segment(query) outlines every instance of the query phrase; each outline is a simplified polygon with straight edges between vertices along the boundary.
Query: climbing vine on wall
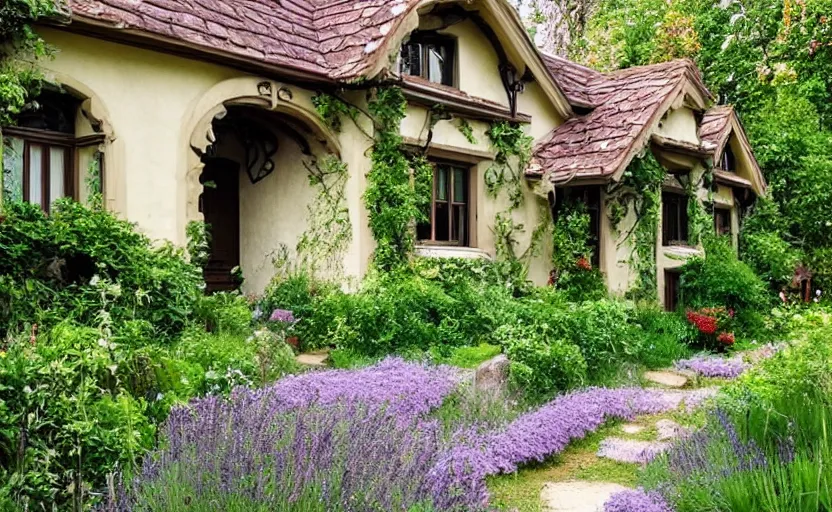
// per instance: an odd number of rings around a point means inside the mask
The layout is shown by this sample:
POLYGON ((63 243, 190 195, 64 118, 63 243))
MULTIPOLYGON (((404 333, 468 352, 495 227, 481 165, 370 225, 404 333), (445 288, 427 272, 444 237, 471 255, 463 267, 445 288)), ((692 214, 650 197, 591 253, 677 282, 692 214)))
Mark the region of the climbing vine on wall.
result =
POLYGON ((699 180, 690 180, 686 185, 686 194, 688 198, 687 212, 688 214, 688 233, 690 245, 698 246, 702 242, 703 238, 714 231, 713 215, 708 213, 705 203, 699 198, 698 191, 701 186, 705 186, 708 191, 707 204, 713 204, 713 194, 711 186, 713 180, 711 169, 706 169, 699 180))
POLYGON ((0 7, 0 125, 13 124, 14 118, 32 97, 37 94, 41 83, 42 75, 31 61, 49 55, 49 49, 45 42, 33 31, 32 24, 40 18, 57 14, 56 3, 52 0, 5 0, 0 7))
POLYGON ((486 133, 492 148, 496 153, 494 162, 485 173, 484 179, 488 196, 498 200, 503 193, 509 202, 507 208, 495 215, 494 224, 491 229, 494 235, 497 259, 508 264, 506 271, 516 277, 525 278, 527 270, 520 260, 526 260, 536 253, 547 226, 538 226, 532 234, 532 242, 523 255, 517 256, 516 249, 519 234, 525 231, 525 225, 517 222, 512 214, 523 203, 523 173, 531 159, 533 139, 524 132, 522 125, 506 122, 499 122, 491 125, 486 133))
POLYGON ((352 238, 352 227, 346 200, 346 186, 349 176, 347 164, 331 154, 321 159, 304 163, 308 173, 310 186, 317 188, 317 195, 308 208, 308 228, 303 234, 297 245, 297 252, 304 267, 313 273, 323 270, 331 276, 343 272, 343 254, 352 238))
POLYGON ((614 230, 618 232, 621 221, 632 211, 635 218, 634 225, 621 237, 621 243, 630 242, 632 249, 628 264, 636 272, 636 282, 628 294, 634 299, 655 300, 657 296, 657 275, 656 248, 661 200, 661 189, 666 173, 663 167, 657 162, 649 150, 645 155, 634 159, 625 172, 621 181, 609 187, 607 193, 609 200, 608 215, 614 230))
POLYGON ((364 195, 364 202, 369 215, 369 225, 377 244, 374 262, 379 269, 389 270, 405 263, 412 252, 415 240, 413 223, 423 219, 425 194, 421 198, 416 190, 422 190, 424 180, 421 174, 426 172, 425 161, 420 161, 418 165, 420 175, 415 177, 416 186, 413 181, 411 162, 404 150, 400 126, 406 114, 407 104, 400 87, 380 87, 370 100, 368 109, 375 122, 375 136, 371 155, 372 167, 367 176, 367 189, 364 195))

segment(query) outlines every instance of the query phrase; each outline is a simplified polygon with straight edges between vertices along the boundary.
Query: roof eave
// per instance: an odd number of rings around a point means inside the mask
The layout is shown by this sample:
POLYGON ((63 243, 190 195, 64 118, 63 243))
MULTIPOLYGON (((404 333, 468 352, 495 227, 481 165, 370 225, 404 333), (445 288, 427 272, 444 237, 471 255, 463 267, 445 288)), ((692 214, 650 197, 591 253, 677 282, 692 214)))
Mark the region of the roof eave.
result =
POLYGON ((199 45, 133 28, 122 28, 107 22, 73 13, 71 24, 49 24, 51 27, 86 36, 182 57, 195 58, 203 61, 235 68, 246 72, 262 74, 269 77, 291 80, 295 82, 335 86, 336 81, 324 74, 288 65, 278 65, 266 63, 254 58, 238 55, 211 47, 199 45))

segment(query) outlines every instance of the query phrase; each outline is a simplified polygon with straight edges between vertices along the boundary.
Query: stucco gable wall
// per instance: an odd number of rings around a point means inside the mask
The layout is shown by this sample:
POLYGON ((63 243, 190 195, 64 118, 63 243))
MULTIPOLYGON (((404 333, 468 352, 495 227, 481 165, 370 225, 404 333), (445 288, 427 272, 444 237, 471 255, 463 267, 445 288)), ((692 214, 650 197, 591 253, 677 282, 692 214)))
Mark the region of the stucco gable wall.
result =
POLYGON ((658 124, 656 128, 655 133, 664 137, 675 140, 699 144, 700 140, 698 134, 698 124, 693 111, 685 106, 674 110, 670 110, 658 124))

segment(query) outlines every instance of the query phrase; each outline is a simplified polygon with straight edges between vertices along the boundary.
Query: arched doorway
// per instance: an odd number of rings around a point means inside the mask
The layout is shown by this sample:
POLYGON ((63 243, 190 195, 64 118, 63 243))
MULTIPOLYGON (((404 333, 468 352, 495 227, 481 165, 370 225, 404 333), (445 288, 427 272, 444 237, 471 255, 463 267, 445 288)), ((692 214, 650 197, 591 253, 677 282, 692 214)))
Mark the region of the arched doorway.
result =
POLYGON ((210 251, 208 260, 203 270, 207 293, 236 290, 240 283, 235 271, 240 265, 239 186, 239 163, 225 158, 209 158, 199 179, 204 188, 200 201, 200 210, 210 231, 210 251))

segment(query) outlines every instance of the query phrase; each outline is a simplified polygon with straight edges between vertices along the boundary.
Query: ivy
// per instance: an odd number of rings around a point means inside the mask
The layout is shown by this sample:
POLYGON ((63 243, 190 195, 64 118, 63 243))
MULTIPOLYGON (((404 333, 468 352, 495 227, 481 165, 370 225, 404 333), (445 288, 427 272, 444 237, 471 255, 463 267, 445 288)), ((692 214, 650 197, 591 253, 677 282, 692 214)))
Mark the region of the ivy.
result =
POLYGON ((496 198, 502 190, 506 190, 510 203, 510 211, 518 208, 522 203, 523 196, 522 189, 522 174, 530 162, 532 153, 533 138, 527 135, 521 125, 503 121, 491 125, 487 133, 491 146, 496 152, 494 163, 485 173, 485 181, 487 190, 492 197, 496 198), (514 160, 516 165, 511 165, 514 160))
POLYGON ((342 121, 345 116, 354 121, 358 118, 358 109, 340 98, 336 96, 323 93, 319 93, 312 97, 312 102, 318 114, 331 129, 336 132, 340 132, 343 126, 342 121))
POLYGON ((608 214, 614 230, 618 232, 621 221, 632 211, 635 215, 634 225, 624 236, 622 242, 630 242, 633 249, 629 259, 630 266, 636 272, 636 283, 628 293, 633 299, 657 300, 657 274, 656 249, 659 215, 661 203, 661 188, 666 172, 649 151, 643 156, 635 159, 626 170, 621 182, 608 188, 607 194, 610 199, 608 214))
POLYGON ((475 145, 478 144, 478 141, 474 135, 472 126, 467 119, 461 118, 457 118, 457 128, 459 131, 465 138, 468 142, 475 145))
POLYGON ((323 267, 331 274, 337 274, 343 270, 342 255, 352 238, 352 227, 346 202, 346 185, 349 177, 348 166, 335 156, 329 155, 319 161, 304 162, 308 175, 310 186, 317 188, 317 196, 308 207, 308 217, 309 227, 303 234, 297 246, 297 252, 304 267, 314 274, 323 267))
POLYGON ((32 24, 40 18, 51 16, 58 12, 54 0, 5 0, 0 9, 0 125, 13 124, 15 116, 21 112, 28 100, 39 92, 42 75, 32 62, 37 59, 49 55, 50 51, 48 45, 32 30, 32 24))
POLYGON ((415 241, 413 222, 421 218, 424 213, 424 196, 419 197, 417 190, 423 186, 424 161, 418 163, 419 175, 415 181, 421 185, 414 187, 411 162, 404 151, 400 125, 406 114, 407 104, 400 87, 380 87, 369 102, 369 112, 375 120, 375 134, 371 157, 372 167, 367 176, 368 186, 363 198, 369 215, 369 225, 377 244, 374 262, 380 270, 391 270, 406 263, 413 249, 415 241))
POLYGON ((704 237, 710 234, 714 234, 714 228, 713 215, 708 213, 704 204, 700 199, 697 192, 700 185, 706 186, 709 190, 708 203, 712 204, 713 200, 713 193, 710 184, 712 181, 712 171, 708 168, 699 181, 689 181, 686 186, 686 194, 688 198, 687 210, 688 218, 688 227, 689 239, 692 245, 699 245, 702 241, 704 237))

